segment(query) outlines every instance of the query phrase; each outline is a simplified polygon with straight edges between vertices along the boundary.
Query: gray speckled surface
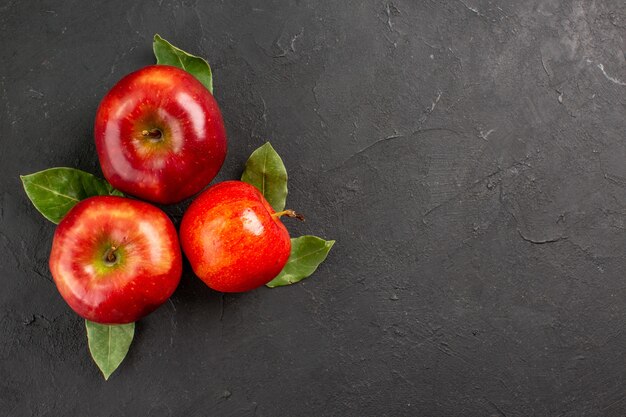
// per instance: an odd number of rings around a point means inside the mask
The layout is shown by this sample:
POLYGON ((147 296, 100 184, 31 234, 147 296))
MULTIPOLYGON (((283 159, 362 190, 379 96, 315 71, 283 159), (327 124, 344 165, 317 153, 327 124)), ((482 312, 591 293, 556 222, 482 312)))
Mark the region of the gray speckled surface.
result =
MULTIPOLYGON (((426 1, 261 2, 245 1, 69 2, 0 0, 0 144, 0 414, 14 416, 575 416, 622 416, 626 414, 626 112, 626 3, 618 0, 592 1, 426 1), (306 224, 288 223, 293 235, 312 233, 338 241, 325 264, 302 285, 223 297, 207 288, 187 270, 171 301, 140 323, 130 354, 116 374, 105 384, 88 355, 82 321, 65 306, 50 279, 46 261, 54 228, 29 205, 17 176, 53 166, 73 166, 100 174, 92 136, 94 114, 101 97, 122 75, 153 62, 150 40, 155 31, 182 48, 208 58, 215 73, 215 93, 227 122, 230 151, 219 179, 237 178, 250 152, 269 139, 284 159, 290 175, 289 206, 307 214, 306 224)), ((167 209, 178 222, 186 204, 167 209)))

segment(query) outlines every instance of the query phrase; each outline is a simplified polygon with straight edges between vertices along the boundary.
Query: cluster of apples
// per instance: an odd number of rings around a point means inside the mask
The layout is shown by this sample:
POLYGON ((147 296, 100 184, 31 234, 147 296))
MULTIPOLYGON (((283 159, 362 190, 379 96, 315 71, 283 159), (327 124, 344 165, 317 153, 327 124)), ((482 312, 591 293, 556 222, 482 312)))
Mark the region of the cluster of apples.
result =
MULTIPOLYGON (((225 128, 217 103, 210 92, 191 74, 179 68, 165 65, 152 65, 127 75, 113 87, 103 99, 97 112, 94 133, 98 155, 104 176, 113 187, 122 192, 153 203, 172 204, 196 194, 208 185, 219 171, 225 159, 227 147, 225 128)), ((178 285, 182 271, 182 257, 176 229, 166 214, 158 208, 143 201, 115 196, 95 196, 78 202, 60 222, 55 232, 49 263, 52 275, 60 293, 71 308, 84 318, 98 323, 119 324, 134 322, 154 310, 170 297, 178 285)), ((280 218, 286 212, 276 213, 256 187, 241 181, 227 181, 212 186, 197 197, 184 214, 180 229, 180 243, 194 271, 209 287, 222 292, 244 292, 266 284, 282 270, 290 254, 290 237, 280 218)))
POLYGON ((267 284, 283 270, 291 254, 291 238, 281 220, 282 216, 301 217, 291 210, 275 211, 265 197, 265 164, 260 170, 261 190, 245 181, 225 181, 212 186, 202 192, 220 170, 227 152, 226 132, 218 105, 213 96, 210 69, 208 82, 202 79, 203 71, 190 72, 184 64, 189 55, 171 46, 176 65, 151 65, 125 76, 106 94, 97 111, 94 130, 96 147, 102 171, 108 183, 87 183, 87 177, 70 178, 75 173, 55 172, 40 175, 36 181, 23 176, 25 188, 37 208, 58 226, 55 232, 49 261, 50 271, 61 296, 77 314, 91 322, 113 325, 133 323, 153 311, 174 293, 182 274, 182 249, 196 275, 212 289, 223 292, 243 292, 267 284), (149 203, 175 204, 200 192, 183 215, 179 233, 164 211, 149 203), (56 202, 59 195, 68 198, 56 202))

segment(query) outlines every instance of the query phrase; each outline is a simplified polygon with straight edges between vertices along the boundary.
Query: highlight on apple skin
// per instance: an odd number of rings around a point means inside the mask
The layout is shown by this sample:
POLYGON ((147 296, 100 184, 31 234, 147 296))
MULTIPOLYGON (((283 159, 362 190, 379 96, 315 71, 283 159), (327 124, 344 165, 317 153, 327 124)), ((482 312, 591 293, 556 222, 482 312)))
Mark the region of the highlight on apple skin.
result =
POLYGON ((116 196, 97 196, 83 200, 76 204, 60 222, 55 232, 49 262, 50 269, 55 283, 62 297, 73 310, 82 317, 91 321, 108 324, 121 324, 133 322, 150 313, 166 301, 176 289, 182 275, 182 256, 175 227, 164 212, 148 203, 116 196))
POLYGON ((226 132, 218 104, 210 92, 192 75, 182 69, 165 65, 151 65, 125 76, 109 91, 100 104, 95 121, 94 133, 97 151, 104 176, 116 189, 148 201, 164 204, 176 203, 197 193, 207 186, 217 174, 225 159, 227 148, 226 132))
POLYGON ((225 292, 241 292, 248 291, 263 285, 272 280, 284 267, 290 255, 291 245, 289 234, 279 218, 284 212, 276 213, 258 190, 252 185, 239 181, 227 181, 212 186, 197 197, 184 214, 180 228, 180 238, 182 247, 196 275, 214 290, 225 292))

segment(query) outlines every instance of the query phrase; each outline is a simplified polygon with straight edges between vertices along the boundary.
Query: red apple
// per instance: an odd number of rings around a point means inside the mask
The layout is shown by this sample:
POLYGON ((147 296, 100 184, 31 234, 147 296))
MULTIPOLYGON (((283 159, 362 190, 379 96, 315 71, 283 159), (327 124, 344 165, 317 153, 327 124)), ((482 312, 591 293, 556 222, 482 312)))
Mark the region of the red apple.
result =
POLYGON ((282 270, 290 255, 291 245, 289 234, 279 217, 286 212, 276 213, 257 189, 253 186, 240 181, 227 181, 212 186, 197 197, 186 211, 181 222, 180 233, 181 245, 196 275, 214 290, 225 292, 241 292, 250 290, 263 285, 272 280, 282 270))
POLYGON ((227 145, 224 125, 218 105, 212 95, 194 76, 179 68, 162 65, 153 65, 129 74, 118 82, 103 99, 97 112, 94 131, 97 150, 104 177, 116 188, 126 193, 153 202, 167 204, 178 202, 202 190, 217 174, 225 158, 227 145))
POLYGON ((54 236, 49 264, 51 272, 60 294, 74 311, 84 318, 99 323, 120 324, 133 322, 151 312, 168 299, 177 287, 182 273, 182 257, 175 228, 165 213, 148 203, 115 196, 99 196, 89 198, 77 203, 59 223, 54 236))

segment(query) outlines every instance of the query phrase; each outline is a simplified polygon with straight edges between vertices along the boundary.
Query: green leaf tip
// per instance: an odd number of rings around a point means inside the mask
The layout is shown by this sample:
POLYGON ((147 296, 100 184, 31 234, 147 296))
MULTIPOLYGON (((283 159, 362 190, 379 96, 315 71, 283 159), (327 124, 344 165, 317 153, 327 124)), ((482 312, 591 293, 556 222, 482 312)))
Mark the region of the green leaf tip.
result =
POLYGON ((276 212, 284 210, 288 191, 287 185, 288 179, 287 171, 281 158, 269 142, 267 142, 253 152, 246 163, 244 171, 242 175, 241 180, 254 186, 259 190, 276 212))
POLYGON ((186 71, 192 75, 197 79, 213 94, 213 87, 212 72, 210 66, 207 61, 202 58, 184 51, 173 45, 156 33, 153 38, 153 49, 158 65, 168 65, 177 67, 186 71))
POLYGON ((312 275, 318 267, 326 258, 330 250, 336 242, 335 240, 325 240, 315 236, 307 235, 291 239, 291 254, 285 266, 278 276, 265 285, 271 288, 289 285, 296 283, 312 275))
POLYGON ((96 363, 103 375, 106 381, 119 366, 127 355, 134 336, 135 327, 135 323, 124 324, 120 325, 111 325, 96 323, 85 319, 85 324, 87 332, 89 350, 94 361, 96 363))

